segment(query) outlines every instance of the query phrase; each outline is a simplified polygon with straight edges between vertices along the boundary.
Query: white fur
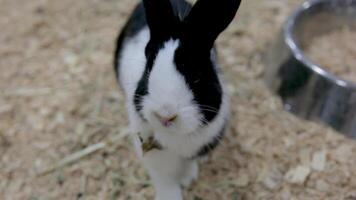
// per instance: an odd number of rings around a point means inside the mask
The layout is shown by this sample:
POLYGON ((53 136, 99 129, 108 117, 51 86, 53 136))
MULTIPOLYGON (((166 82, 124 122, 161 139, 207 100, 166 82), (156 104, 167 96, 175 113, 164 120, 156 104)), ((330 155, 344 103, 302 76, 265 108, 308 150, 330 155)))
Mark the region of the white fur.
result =
POLYGON ((149 40, 149 31, 146 27, 136 36, 125 41, 120 60, 120 64, 119 79, 126 95, 130 126, 137 153, 142 160, 149 173, 156 190, 156 200, 182 200, 181 186, 188 186, 198 175, 198 169, 196 161, 191 159, 200 149, 204 145, 208 143, 218 135, 225 123, 229 113, 228 104, 228 99, 224 92, 223 100, 221 108, 215 119, 206 126, 202 126, 200 121, 201 117, 198 111, 198 106, 193 104, 193 95, 181 74, 179 74, 173 61, 175 51, 179 45, 179 41, 173 40, 166 42, 163 49, 159 51, 149 78, 148 90, 150 94, 143 99, 143 114, 149 123, 144 123, 139 116, 133 104, 133 99, 137 85, 144 71, 146 62, 144 51, 146 45, 149 40), (154 150, 144 155, 142 154, 141 143, 136 133, 141 133, 144 139, 152 135, 164 147, 163 151, 154 150), (162 116, 169 116, 177 114, 178 117, 171 127, 165 127, 161 125, 159 120, 153 115, 154 111, 162 116))
POLYGON ((176 69, 174 62, 174 54, 180 42, 171 40, 165 44, 163 49, 158 54, 155 61, 153 69, 150 75, 148 88, 150 95, 145 98, 143 104, 143 112, 145 117, 153 127, 157 137, 161 137, 158 135, 177 135, 182 134, 184 135, 193 133, 200 126, 201 122, 197 106, 192 104, 194 97, 188 86, 186 84, 184 78, 176 69), (162 116, 178 115, 178 118, 172 126, 168 128, 164 127, 153 113, 155 112, 162 116))

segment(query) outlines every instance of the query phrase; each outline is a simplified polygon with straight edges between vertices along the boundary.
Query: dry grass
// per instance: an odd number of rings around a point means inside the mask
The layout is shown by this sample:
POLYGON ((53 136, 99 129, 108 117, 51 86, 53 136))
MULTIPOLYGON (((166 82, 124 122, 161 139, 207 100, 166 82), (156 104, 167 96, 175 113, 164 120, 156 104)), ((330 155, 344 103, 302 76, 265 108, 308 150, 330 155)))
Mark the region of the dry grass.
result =
MULTIPOLYGON (((18 0, 0 0, 0 156, 0 199, 8 200, 87 199, 111 199, 130 200, 152 199, 153 191, 146 174, 136 159, 125 130, 127 123, 122 96, 116 84, 111 64, 115 36, 138 0, 63 0, 59 1, 41 0, 24 1, 18 0), (69 164, 44 176, 37 175, 71 155, 95 144, 105 144, 92 152, 69 159, 69 164), (106 142, 115 140, 110 145, 106 142)), ((261 58, 264 51, 268 51, 267 45, 275 36, 282 22, 294 6, 302 0, 279 1, 245 0, 237 19, 219 41, 220 57, 229 82, 229 89, 233 98, 233 115, 227 136, 223 143, 203 165, 199 181, 187 193, 187 200, 246 199, 333 199, 356 199, 356 156, 356 144, 320 126, 297 119, 282 110, 280 102, 269 93, 261 81, 263 67, 261 58)))

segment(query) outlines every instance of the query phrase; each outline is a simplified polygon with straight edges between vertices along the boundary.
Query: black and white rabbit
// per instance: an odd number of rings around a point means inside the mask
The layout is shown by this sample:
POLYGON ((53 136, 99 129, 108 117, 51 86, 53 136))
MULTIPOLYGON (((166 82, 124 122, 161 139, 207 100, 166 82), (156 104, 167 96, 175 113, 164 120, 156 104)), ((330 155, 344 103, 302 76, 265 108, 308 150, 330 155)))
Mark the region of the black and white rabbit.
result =
POLYGON ((197 159, 205 155, 217 146, 223 134, 229 115, 229 101, 222 80, 219 67, 216 61, 216 54, 214 48, 214 42, 222 31, 226 29, 233 19, 239 7, 241 0, 198 0, 193 7, 184 0, 143 0, 136 8, 118 39, 115 57, 115 68, 120 85, 126 97, 130 128, 137 152, 148 171, 156 191, 156 200, 182 200, 181 186, 188 186, 198 175, 198 168, 197 159), (160 148, 153 149, 148 152, 144 152, 142 143, 152 137, 159 144, 160 148))

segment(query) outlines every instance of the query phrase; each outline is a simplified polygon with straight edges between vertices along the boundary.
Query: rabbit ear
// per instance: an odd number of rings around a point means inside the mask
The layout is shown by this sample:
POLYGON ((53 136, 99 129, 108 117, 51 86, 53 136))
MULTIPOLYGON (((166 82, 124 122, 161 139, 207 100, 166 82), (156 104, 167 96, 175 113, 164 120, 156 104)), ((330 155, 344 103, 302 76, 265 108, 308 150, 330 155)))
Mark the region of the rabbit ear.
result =
POLYGON ((143 0, 147 22, 148 25, 150 30, 151 36, 151 38, 158 39, 158 40, 163 39, 167 39, 173 31, 174 28, 177 27, 177 20, 174 14, 170 0, 143 0))
POLYGON ((221 32, 224 31, 234 18, 242 0, 198 0, 187 17, 183 23, 184 32, 183 36, 185 43, 189 45, 191 44, 196 47, 205 49, 210 51, 213 46, 215 41, 221 32))

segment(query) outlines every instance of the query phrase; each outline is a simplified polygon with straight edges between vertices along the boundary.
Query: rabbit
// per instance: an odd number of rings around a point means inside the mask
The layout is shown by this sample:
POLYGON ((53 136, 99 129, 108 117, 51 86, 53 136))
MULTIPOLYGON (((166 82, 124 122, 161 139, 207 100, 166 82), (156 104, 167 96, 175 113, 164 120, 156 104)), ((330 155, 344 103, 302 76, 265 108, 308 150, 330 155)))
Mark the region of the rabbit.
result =
POLYGON ((143 0, 137 6, 118 37, 114 63, 118 82, 125 96, 130 130, 136 152, 147 170, 155 190, 155 200, 183 200, 182 188, 187 187, 198 177, 198 160, 206 155, 218 145, 222 137, 229 118, 229 99, 224 87, 222 74, 217 61, 217 55, 214 45, 216 39, 228 26, 233 20, 242 0, 198 0, 193 6, 184 0, 143 0))

